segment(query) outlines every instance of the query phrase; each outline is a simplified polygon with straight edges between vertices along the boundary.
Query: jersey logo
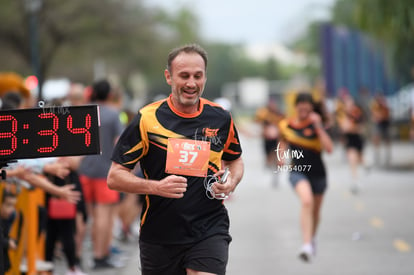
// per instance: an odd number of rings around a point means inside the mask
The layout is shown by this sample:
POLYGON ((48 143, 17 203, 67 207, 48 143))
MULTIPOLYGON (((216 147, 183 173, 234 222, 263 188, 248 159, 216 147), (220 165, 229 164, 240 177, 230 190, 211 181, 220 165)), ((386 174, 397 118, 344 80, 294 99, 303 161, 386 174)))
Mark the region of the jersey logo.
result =
POLYGON ((205 137, 209 139, 212 139, 218 136, 217 135, 219 129, 213 129, 207 128, 203 128, 202 133, 205 137))

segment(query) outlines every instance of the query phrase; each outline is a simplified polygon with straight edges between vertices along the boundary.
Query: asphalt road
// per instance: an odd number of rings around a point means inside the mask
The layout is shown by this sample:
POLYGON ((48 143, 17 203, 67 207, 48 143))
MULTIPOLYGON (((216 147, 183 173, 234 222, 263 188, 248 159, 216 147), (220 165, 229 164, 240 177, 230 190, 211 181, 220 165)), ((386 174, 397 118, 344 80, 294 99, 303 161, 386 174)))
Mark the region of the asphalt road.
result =
MULTIPOLYGON (((333 155, 324 155, 328 169, 329 185, 322 211, 322 219, 318 237, 318 248, 317 257, 309 264, 301 262, 297 256, 301 243, 299 223, 299 201, 287 181, 287 173, 277 173, 264 169, 261 143, 259 139, 242 137, 245 165, 245 175, 237 190, 226 203, 230 213, 232 241, 227 274, 232 275, 304 274, 311 275, 410 275, 414 273, 414 144, 404 143, 394 143, 390 168, 375 167, 362 174, 360 192, 356 195, 351 194, 349 170, 341 146, 336 146, 333 155), (274 185, 275 176, 278 180, 278 186, 274 185)), ((108 275, 113 274, 123 275, 139 274, 138 245, 137 240, 127 243, 118 243, 128 257, 125 268, 95 271, 85 270, 90 274, 108 275)), ((372 147, 368 147, 365 153, 367 163, 373 163, 372 147)), ((64 265, 63 261, 57 261, 57 274, 63 274, 64 265)), ((90 246, 86 246, 84 255, 90 255, 90 246)), ((86 264, 89 259, 83 259, 86 264)))

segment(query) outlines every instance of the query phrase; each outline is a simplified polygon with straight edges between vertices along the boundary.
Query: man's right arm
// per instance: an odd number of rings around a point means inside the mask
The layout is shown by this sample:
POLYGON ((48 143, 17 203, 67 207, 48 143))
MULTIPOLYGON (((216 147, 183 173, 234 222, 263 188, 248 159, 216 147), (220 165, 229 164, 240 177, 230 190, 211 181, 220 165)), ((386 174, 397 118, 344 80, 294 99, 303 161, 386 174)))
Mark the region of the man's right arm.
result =
POLYGON ((181 198, 183 197, 187 187, 187 179, 184 177, 173 175, 168 176, 160 181, 145 179, 135 176, 130 169, 112 161, 112 164, 108 174, 107 183, 109 188, 121 192, 155 195, 170 198, 181 198))

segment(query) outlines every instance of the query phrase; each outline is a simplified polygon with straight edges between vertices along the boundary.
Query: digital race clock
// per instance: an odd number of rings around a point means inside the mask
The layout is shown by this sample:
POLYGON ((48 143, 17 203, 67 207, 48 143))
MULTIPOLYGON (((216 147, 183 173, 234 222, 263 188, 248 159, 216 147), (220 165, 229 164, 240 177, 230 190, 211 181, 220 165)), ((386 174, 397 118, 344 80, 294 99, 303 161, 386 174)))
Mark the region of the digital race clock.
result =
POLYGON ((89 105, 85 106, 71 106, 25 109, 0 111, 0 160, 15 159, 33 158, 57 156, 100 154, 99 129, 100 124, 99 119, 99 110, 97 105, 89 105))

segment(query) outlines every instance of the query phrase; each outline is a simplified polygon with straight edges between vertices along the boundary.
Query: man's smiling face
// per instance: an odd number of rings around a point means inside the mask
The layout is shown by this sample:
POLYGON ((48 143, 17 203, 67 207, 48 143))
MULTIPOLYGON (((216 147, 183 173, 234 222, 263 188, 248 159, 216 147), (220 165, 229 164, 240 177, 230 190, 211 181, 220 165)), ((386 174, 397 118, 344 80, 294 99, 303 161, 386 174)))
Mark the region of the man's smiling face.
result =
POLYGON ((183 52, 176 56, 172 62, 170 71, 165 70, 165 75, 167 83, 172 87, 172 103, 178 110, 184 113, 192 113, 197 112, 199 100, 203 92, 207 78, 206 77, 205 64, 203 59, 198 53, 187 53, 183 52))

